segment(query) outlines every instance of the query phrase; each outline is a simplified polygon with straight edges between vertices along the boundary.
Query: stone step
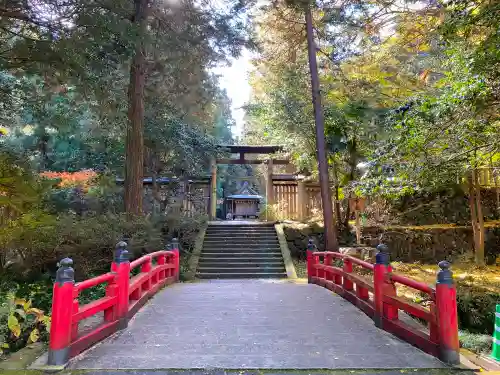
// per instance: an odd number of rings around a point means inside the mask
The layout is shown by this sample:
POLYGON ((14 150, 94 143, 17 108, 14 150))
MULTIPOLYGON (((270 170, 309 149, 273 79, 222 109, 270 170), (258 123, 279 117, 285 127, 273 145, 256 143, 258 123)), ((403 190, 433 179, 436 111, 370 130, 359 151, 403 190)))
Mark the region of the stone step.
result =
POLYGON ((286 272, 256 272, 242 273, 234 272, 228 273, 206 272, 201 273, 197 273, 197 277, 201 279, 237 279, 246 278, 250 279, 251 278, 275 278, 277 279, 282 278, 286 278, 287 276, 286 272))
POLYGON ((203 260, 199 262, 199 269, 206 267, 233 268, 249 267, 256 268, 264 268, 275 267, 284 268, 284 264, 282 260, 266 261, 244 261, 242 262, 237 259, 232 259, 228 261, 223 261, 219 260, 213 261, 207 261, 203 260))
POLYGON ((276 233, 274 232, 206 232, 205 236, 208 237, 218 237, 239 236, 243 236, 241 237, 248 236, 269 236, 276 237, 276 233))
POLYGON ((222 254, 229 253, 246 253, 265 254, 272 253, 281 254, 281 250, 277 247, 268 247, 264 248, 250 247, 208 247, 202 249, 202 254, 217 253, 217 254, 222 253, 222 254))
POLYGON ((212 258, 216 257, 233 258, 259 258, 263 257, 276 258, 282 258, 281 252, 253 252, 249 251, 245 252, 223 251, 208 251, 202 253, 202 259, 207 257, 212 258))
POLYGON ((225 242, 256 242, 254 243, 261 242, 271 242, 275 243, 279 242, 277 238, 275 237, 247 237, 241 236, 243 237, 235 236, 228 236, 226 237, 205 237, 204 242, 205 243, 220 242, 224 243, 225 242))
POLYGON ((275 238, 277 237, 275 233, 235 233, 229 232, 224 234, 216 233, 207 233, 204 238, 218 238, 237 237, 261 238, 263 237, 266 238, 275 238))
POLYGON ((223 262, 232 262, 230 261, 239 262, 271 262, 282 261, 282 257, 281 253, 276 255, 270 254, 258 254, 246 256, 237 256, 229 257, 224 254, 215 254, 207 256, 203 255, 202 256, 199 261, 200 263, 205 261, 210 262, 220 261, 223 262))
POLYGON ((277 253, 281 254, 281 250, 277 247, 271 248, 273 247, 260 248, 254 247, 256 248, 246 247, 240 247, 234 246, 236 247, 217 247, 203 248, 202 254, 215 253, 257 253, 255 254, 277 253))
POLYGON ((228 226, 226 227, 209 227, 207 228, 207 232, 228 232, 232 231, 247 232, 275 232, 275 228, 273 227, 240 227, 228 226))
POLYGON ((255 228, 257 229, 231 228, 217 229, 207 228, 207 233, 276 233, 276 230, 273 228, 255 228))
POLYGON ((263 240, 247 239, 241 238, 243 239, 239 239, 211 240, 205 240, 203 244, 204 246, 207 245, 245 245, 260 246, 264 246, 269 244, 274 245, 279 245, 279 243, 278 239, 270 240, 263 240))
POLYGON ((285 272, 284 266, 278 266, 274 267, 235 267, 231 268, 217 267, 199 267, 198 270, 199 273, 250 273, 271 272, 276 273, 285 272))
POLYGON ((253 232, 257 233, 258 232, 267 233, 271 233, 276 232, 275 228, 271 227, 267 228, 216 228, 218 229, 212 228, 207 228, 207 232, 213 233, 226 232, 240 232, 244 233, 249 232, 253 232))
POLYGON ((240 223, 237 221, 229 221, 225 223, 223 222, 215 225, 213 224, 209 224, 209 228, 229 228, 233 227, 246 228, 259 228, 274 227, 275 223, 265 223, 261 222, 249 223, 240 223))

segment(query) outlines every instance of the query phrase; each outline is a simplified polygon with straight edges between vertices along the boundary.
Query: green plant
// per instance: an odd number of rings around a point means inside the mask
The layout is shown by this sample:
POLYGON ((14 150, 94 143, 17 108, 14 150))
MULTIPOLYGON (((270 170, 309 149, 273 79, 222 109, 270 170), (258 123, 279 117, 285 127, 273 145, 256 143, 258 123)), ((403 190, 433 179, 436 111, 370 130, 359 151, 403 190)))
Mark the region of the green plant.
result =
MULTIPOLYGON (((140 217, 127 219, 123 214, 112 214, 80 216, 68 213, 57 217, 48 215, 24 217, 23 221, 24 225, 19 224, 18 229, 9 238, 7 247, 13 253, 18 255, 7 271, 17 283, 24 283, 28 280, 40 280, 42 274, 54 275, 57 263, 62 257, 73 257, 75 272, 77 280, 85 279, 93 275, 109 271, 115 245, 119 240, 126 239, 128 243, 128 248, 131 258, 137 257, 145 253, 162 249, 164 245, 161 228, 148 218, 140 217)), ((0 230, 0 242, 3 234, 0 230)))
POLYGON ((18 299, 11 295, 9 299, 1 306, 0 317, 0 346, 3 353, 14 352, 31 343, 37 342, 41 339, 46 339, 50 330, 51 316, 45 315, 42 310, 32 307, 31 300, 18 299))
POLYGON ((260 219, 273 221, 283 221, 288 219, 286 207, 287 207, 287 203, 281 202, 270 205, 266 204, 259 215, 260 219))
POLYGON ((34 302, 38 308, 46 312, 51 312, 53 285, 53 279, 47 275, 42 275, 40 279, 36 281, 32 282, 19 282, 14 290, 17 298, 21 299, 34 301, 34 302))
POLYGON ((474 286, 462 281, 457 281, 457 302, 459 323, 459 327, 473 333, 492 334, 494 327, 494 317, 496 305, 500 299, 500 294, 485 289, 478 286, 474 286))
POLYGON ((472 351, 476 353, 486 353, 491 351, 492 345, 492 336, 490 335, 472 333, 464 330, 459 330, 459 338, 461 347, 472 351))
POLYGON ((98 284, 97 286, 90 288, 86 289, 79 293, 79 297, 78 299, 80 304, 83 305, 89 303, 98 299, 104 297, 105 294, 106 284, 98 284))

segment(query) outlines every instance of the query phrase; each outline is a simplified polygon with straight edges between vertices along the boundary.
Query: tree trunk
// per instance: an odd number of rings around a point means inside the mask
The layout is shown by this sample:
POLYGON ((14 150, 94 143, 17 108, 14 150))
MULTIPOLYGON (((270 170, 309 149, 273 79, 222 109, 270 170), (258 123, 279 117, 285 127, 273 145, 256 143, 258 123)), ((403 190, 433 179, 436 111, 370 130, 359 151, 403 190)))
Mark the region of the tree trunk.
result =
POLYGON ((358 245, 361 244, 361 228, 360 213, 356 206, 355 213, 355 224, 356 238, 356 242, 358 245))
POLYGON ((484 266, 485 264, 485 238, 484 219, 482 209, 481 194, 480 185, 478 181, 478 177, 475 170, 473 172, 473 180, 475 184, 475 195, 477 219, 478 246, 475 253, 475 260, 477 265, 484 266))
MULTIPOLYGON (((358 163, 358 161, 356 153, 358 142, 357 144, 356 137, 354 137, 351 144, 351 147, 349 147, 349 182, 353 181, 356 177, 356 166, 358 163)), ((349 220, 351 216, 351 212, 348 204, 347 206, 347 210, 346 215, 344 218, 344 226, 345 228, 349 228, 349 220)))
POLYGON ((338 251, 337 230, 333 218, 333 210, 332 203, 326 154, 324 127, 324 116, 321 101, 321 94, 319 86, 319 80, 316 56, 316 45, 314 41, 314 35, 311 11, 309 4, 305 5, 305 16, 310 74, 311 78, 312 101, 315 115, 316 137, 316 144, 318 164, 319 178, 321 193, 325 234, 325 249, 329 251, 338 251))
MULTIPOLYGON (((335 200, 334 210, 336 215, 336 223, 337 227, 341 225, 342 225, 342 220, 340 207, 339 196, 339 188, 338 177, 337 164, 334 156, 333 159, 333 163, 332 163, 334 178, 335 200)), ((348 207, 346 215, 349 215, 349 209, 348 207)))
POLYGON ((475 256, 475 260, 476 264, 481 266, 484 265, 484 224, 482 219, 479 217, 482 216, 482 210, 480 202, 480 192, 477 191, 477 177, 474 169, 469 176, 469 193, 469 206, 471 213, 471 221, 473 233, 474 246, 475 256), (479 205, 478 202, 478 197, 479 199, 479 205))
POLYGON ((475 252, 478 247, 478 240, 477 242, 478 237, 476 233, 477 231, 477 216, 475 200, 475 185, 473 182, 473 177, 472 172, 471 172, 468 179, 469 181, 468 186, 468 190, 469 206, 471 217, 471 223, 473 232, 474 250, 475 252))
POLYGON ((145 67, 146 63, 144 38, 146 31, 149 0, 134 0, 135 5, 134 22, 138 27, 139 33, 134 56, 132 60, 130 72, 128 122, 126 140, 125 183, 125 210, 127 214, 136 215, 142 215, 143 211, 143 183, 144 143, 143 139, 144 123, 144 98, 145 76, 145 67))
POLYGON ((492 157, 490 154, 490 169, 493 176, 496 194, 496 202, 497 210, 500 211, 500 187, 498 181, 498 176, 494 167, 492 157))

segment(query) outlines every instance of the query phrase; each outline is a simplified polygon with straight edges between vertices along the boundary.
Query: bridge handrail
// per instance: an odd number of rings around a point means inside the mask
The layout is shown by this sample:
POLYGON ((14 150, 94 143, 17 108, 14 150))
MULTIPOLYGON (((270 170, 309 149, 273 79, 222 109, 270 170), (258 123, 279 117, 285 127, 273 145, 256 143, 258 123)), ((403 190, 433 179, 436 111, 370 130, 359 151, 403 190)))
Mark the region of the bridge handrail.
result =
POLYGON ((388 277, 394 283, 398 283, 404 285, 422 292, 427 294, 434 300, 435 289, 424 283, 409 278, 398 274, 390 273, 388 277))
POLYGON ((70 359, 104 338, 127 326, 129 320, 150 297, 157 293, 159 289, 166 285, 178 281, 180 264, 178 242, 174 239, 171 250, 161 250, 143 256, 129 263, 127 245, 124 241, 117 244, 114 260, 111 265, 111 272, 91 278, 75 284, 74 278, 73 261, 67 257, 60 262, 53 289, 52 316, 49 345, 48 365, 56 367, 64 367, 70 359), (101 284, 106 284, 105 296, 80 306, 78 298, 81 291, 101 284), (79 329, 79 323, 83 320, 99 313, 104 313, 103 322, 82 332, 79 329), (131 271, 141 265, 141 269, 138 275, 131 277, 131 271))
POLYGON ((342 296, 359 308, 372 318, 377 326, 398 336, 425 351, 451 364, 459 363, 458 319, 457 321, 456 291, 448 261, 440 262, 436 288, 393 272, 389 262, 389 256, 386 245, 379 244, 376 265, 345 254, 333 252, 318 252, 310 239, 307 251, 307 269, 309 282, 322 286, 342 296), (397 283, 429 295, 427 308, 397 296, 397 283), (399 315, 399 310, 418 318, 425 320, 428 324, 428 332, 418 328, 399 315), (357 274, 353 265, 359 266, 366 270, 372 271, 370 277, 357 274), (340 259, 343 263, 342 267, 332 266, 332 259, 340 259))
POLYGON ((75 291, 79 292, 86 289, 96 286, 100 284, 113 282, 115 278, 115 275, 111 273, 107 273, 102 275, 101 275, 75 284, 75 291))

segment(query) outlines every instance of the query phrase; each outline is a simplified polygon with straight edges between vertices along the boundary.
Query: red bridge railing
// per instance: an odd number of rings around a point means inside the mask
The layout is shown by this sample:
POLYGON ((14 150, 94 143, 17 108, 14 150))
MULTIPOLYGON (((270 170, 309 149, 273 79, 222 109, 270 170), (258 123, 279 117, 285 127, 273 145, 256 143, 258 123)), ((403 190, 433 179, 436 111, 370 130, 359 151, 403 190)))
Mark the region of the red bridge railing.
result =
POLYGON ((456 291, 449 263, 445 261, 439 263, 440 270, 437 275, 437 282, 435 287, 393 273, 390 264, 386 246, 381 244, 377 247, 376 264, 368 263, 357 258, 334 252, 317 252, 311 239, 307 251, 307 269, 309 282, 317 284, 335 292, 359 308, 372 318, 377 326, 398 336, 415 346, 430 354, 438 357, 449 364, 459 364, 459 348, 456 291), (398 296, 397 289, 398 284, 417 290, 426 296, 428 307, 424 307, 398 296), (411 324, 408 319, 401 319, 400 311, 426 322, 428 327, 428 331, 421 330, 418 324, 411 324))
POLYGON ((108 273, 77 283, 74 279, 73 261, 68 258, 63 259, 57 272, 53 290, 52 315, 50 334, 48 365, 53 366, 65 366, 69 360, 102 339, 127 326, 129 320, 149 298, 155 294, 161 288, 178 280, 179 276, 179 257, 178 242, 174 239, 171 250, 153 252, 129 263, 127 245, 124 241, 117 244, 114 260, 108 273), (106 284, 105 296, 83 305, 79 303, 79 295, 84 290, 101 284, 106 284), (82 321, 99 313, 103 313, 103 322, 96 327, 80 330, 79 326, 82 321), (140 267, 139 272, 133 276, 133 271, 140 267))

